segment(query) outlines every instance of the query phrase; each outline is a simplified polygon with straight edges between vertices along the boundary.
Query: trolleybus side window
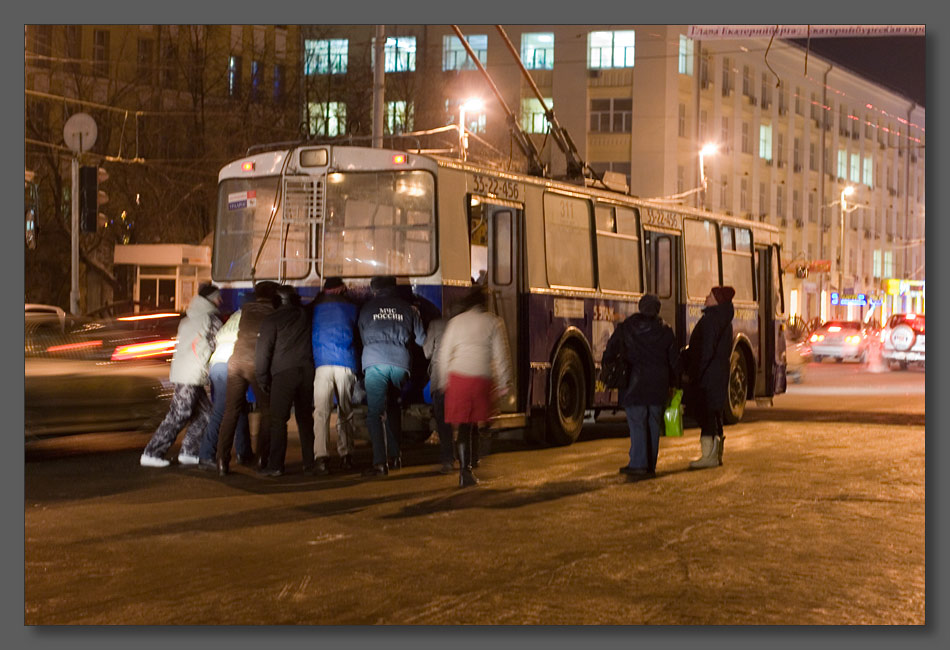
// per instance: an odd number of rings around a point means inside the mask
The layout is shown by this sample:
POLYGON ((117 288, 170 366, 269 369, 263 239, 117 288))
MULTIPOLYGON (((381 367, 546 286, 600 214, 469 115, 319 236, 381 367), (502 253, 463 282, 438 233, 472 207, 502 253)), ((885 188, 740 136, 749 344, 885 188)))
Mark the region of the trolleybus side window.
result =
POLYGON ((545 193, 543 201, 545 234, 545 250, 548 281, 549 285, 593 289, 594 284, 590 205, 587 200, 551 193, 545 193))
POLYGON ((391 171, 331 173, 327 178, 327 206, 325 222, 324 275, 351 277, 381 275, 426 275, 433 272, 436 264, 434 215, 435 196, 433 176, 427 171, 391 171))
POLYGON ((756 299, 755 292, 754 262, 752 251, 752 235, 749 229, 722 225, 722 268, 723 284, 731 286, 736 290, 735 301, 752 301, 756 299))
POLYGON ((494 213, 493 236, 494 240, 493 253, 493 283, 497 285, 509 285, 512 279, 512 213, 509 209, 494 213))
POLYGON ((596 205, 595 212, 597 239, 598 273, 601 289, 611 291, 638 292, 642 290, 637 219, 636 211, 628 208, 603 205, 596 205))
POLYGON ((684 240, 687 294, 690 299, 701 300, 705 298, 713 287, 720 284, 719 256, 717 242, 717 228, 715 223, 710 221, 694 219, 684 219, 684 240))

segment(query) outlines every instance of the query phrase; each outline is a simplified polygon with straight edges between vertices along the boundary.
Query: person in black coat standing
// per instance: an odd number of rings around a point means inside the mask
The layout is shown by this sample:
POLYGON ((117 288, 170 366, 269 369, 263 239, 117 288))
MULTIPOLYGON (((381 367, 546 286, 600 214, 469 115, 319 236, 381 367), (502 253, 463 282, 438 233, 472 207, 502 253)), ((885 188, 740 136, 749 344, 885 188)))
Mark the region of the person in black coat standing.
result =
POLYGON ((733 342, 733 331, 732 322, 734 314, 733 299, 736 290, 728 286, 712 287, 706 301, 702 316, 691 333, 687 350, 687 370, 688 384, 685 397, 687 408, 701 426, 701 457, 690 462, 691 469, 721 466, 724 440, 722 412, 727 403, 731 353, 733 342))
POLYGON ((663 415, 679 358, 673 330, 659 317, 660 301, 655 295, 645 294, 638 303, 639 313, 631 315, 616 328, 605 349, 604 358, 610 358, 622 351, 630 369, 628 383, 619 396, 619 403, 625 409, 630 433, 629 461, 619 472, 633 478, 648 478, 655 475, 660 434, 663 429, 663 415))
POLYGON ((293 407, 298 428, 304 472, 312 472, 314 461, 314 439, 313 394, 314 370, 311 339, 312 331, 310 310, 302 306, 298 295, 292 286, 282 285, 277 290, 277 309, 262 322, 256 350, 256 374, 258 383, 270 399, 270 447, 267 465, 259 470, 261 475, 274 477, 283 475, 287 443, 287 422, 293 407))

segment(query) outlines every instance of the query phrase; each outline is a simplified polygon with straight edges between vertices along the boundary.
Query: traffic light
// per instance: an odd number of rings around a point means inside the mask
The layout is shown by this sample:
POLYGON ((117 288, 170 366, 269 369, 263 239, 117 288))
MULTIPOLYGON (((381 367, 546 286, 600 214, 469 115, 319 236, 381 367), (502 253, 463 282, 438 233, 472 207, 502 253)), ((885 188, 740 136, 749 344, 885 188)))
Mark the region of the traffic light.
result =
POLYGON ((81 166, 79 170, 79 211, 80 231, 84 233, 96 233, 98 223, 98 209, 100 205, 105 204, 108 200, 107 194, 98 189, 99 182, 107 180, 108 176, 104 169, 93 166, 81 166))

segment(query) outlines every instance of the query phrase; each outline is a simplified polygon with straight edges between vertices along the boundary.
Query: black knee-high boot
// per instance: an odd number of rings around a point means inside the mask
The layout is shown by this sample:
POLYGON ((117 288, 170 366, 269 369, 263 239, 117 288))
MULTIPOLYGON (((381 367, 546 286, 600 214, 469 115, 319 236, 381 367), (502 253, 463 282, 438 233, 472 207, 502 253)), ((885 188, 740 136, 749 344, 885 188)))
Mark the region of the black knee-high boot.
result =
POLYGON ((459 486, 462 487, 477 485, 478 481, 472 472, 471 442, 472 438, 471 428, 467 427, 464 431, 460 430, 459 434, 458 449, 460 469, 459 480, 459 486))
POLYGON ((479 463, 480 457, 479 452, 480 432, 477 424, 472 424, 470 428, 471 434, 471 468, 475 468, 479 467, 479 463))

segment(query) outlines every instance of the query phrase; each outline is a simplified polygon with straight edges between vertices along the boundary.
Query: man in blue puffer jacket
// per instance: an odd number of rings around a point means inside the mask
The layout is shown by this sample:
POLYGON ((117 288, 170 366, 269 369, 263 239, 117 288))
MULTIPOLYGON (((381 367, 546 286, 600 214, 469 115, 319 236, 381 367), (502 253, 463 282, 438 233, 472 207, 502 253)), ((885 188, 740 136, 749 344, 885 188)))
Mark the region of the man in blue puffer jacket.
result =
POLYGON ((313 389, 314 397, 314 456, 314 475, 325 475, 329 474, 327 445, 329 436, 329 422, 335 396, 337 405, 337 450, 341 460, 341 469, 348 471, 354 468, 353 457, 354 444, 353 415, 351 399, 358 370, 358 335, 357 322, 359 307, 346 296, 347 288, 340 277, 327 277, 323 289, 313 304, 312 345, 315 370, 313 389))
POLYGON ((363 473, 368 476, 385 476, 390 468, 399 469, 402 464, 400 453, 401 423, 401 407, 399 401, 401 391, 409 376, 410 362, 409 342, 414 338, 417 345, 422 346, 425 340, 425 330, 418 310, 408 302, 397 295, 395 276, 376 276, 370 283, 375 296, 361 307, 358 323, 360 336, 363 345, 362 362, 368 407, 367 422, 373 449, 373 466, 363 473), (383 428, 382 415, 385 410, 386 416, 385 439, 383 428))

